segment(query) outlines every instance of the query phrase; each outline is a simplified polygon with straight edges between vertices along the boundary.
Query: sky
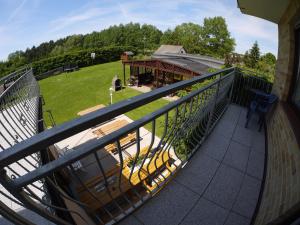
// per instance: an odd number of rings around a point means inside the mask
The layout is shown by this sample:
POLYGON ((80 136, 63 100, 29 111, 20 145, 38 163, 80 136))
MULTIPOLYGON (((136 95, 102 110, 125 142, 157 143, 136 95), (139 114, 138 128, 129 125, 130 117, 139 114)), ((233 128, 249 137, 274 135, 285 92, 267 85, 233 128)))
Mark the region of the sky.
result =
POLYGON ((191 22, 202 25, 204 17, 223 16, 226 20, 230 32, 236 41, 235 51, 239 53, 243 53, 251 47, 256 40, 260 47, 261 53, 270 52, 277 56, 278 38, 277 29, 277 25, 268 21, 247 15, 242 14, 237 6, 237 0, 126 0, 36 0, 0 0, 0 60, 6 60, 9 53, 19 50, 24 50, 28 47, 36 46, 45 41, 54 40, 73 34, 84 34, 99 31, 112 25, 123 23, 135 22, 151 24, 163 31, 169 28, 171 29, 184 22, 191 22))

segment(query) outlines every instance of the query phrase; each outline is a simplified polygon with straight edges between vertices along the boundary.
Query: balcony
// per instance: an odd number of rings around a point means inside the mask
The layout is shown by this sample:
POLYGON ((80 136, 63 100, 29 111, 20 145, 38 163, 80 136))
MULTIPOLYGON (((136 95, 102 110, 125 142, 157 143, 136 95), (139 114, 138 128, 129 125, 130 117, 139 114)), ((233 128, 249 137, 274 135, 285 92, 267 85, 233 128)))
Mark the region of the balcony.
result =
POLYGON ((212 133, 187 164, 168 185, 165 189, 143 206, 131 215, 123 220, 120 224, 212 224, 233 224, 250 224, 254 212, 259 198, 264 170, 265 142, 264 131, 260 132, 258 130, 257 120, 253 119, 248 128, 244 128, 246 116, 246 109, 235 104, 231 104, 222 117, 212 133))
POLYGON ((257 118, 252 118, 248 128, 244 128, 246 116, 246 108, 251 99, 251 89, 255 88, 269 93, 272 85, 248 72, 232 67, 218 72, 197 77, 158 89, 93 112, 59 126, 43 131, 43 121, 41 117, 42 99, 39 95, 39 89, 31 70, 27 70, 1 94, 1 130, 5 130, 1 137, 1 172, 0 181, 3 187, 2 195, 30 212, 21 216, 3 205, 0 207, 7 219, 27 224, 35 220, 25 215, 33 215, 37 218, 57 224, 112 224, 120 221, 125 224, 141 223, 148 224, 191 224, 201 220, 218 224, 229 224, 233 220, 239 219, 247 224, 251 222, 259 197, 264 167, 264 131, 258 132, 257 118), (124 114, 150 102, 186 89, 192 90, 179 99, 140 119, 133 121, 124 114))

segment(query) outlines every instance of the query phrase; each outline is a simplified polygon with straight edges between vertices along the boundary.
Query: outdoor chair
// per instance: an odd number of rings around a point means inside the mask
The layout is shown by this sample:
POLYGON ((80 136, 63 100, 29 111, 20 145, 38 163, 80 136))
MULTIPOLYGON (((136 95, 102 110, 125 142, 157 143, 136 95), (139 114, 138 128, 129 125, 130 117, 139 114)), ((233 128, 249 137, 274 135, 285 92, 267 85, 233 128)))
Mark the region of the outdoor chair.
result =
POLYGON ((277 101, 278 97, 276 95, 272 94, 267 94, 260 91, 254 90, 250 90, 255 93, 254 99, 250 102, 247 113, 247 118, 245 126, 245 128, 247 128, 250 120, 254 113, 257 113, 259 117, 258 123, 259 125, 259 131, 261 131, 263 123, 264 123, 266 114, 267 114, 273 104, 277 101))

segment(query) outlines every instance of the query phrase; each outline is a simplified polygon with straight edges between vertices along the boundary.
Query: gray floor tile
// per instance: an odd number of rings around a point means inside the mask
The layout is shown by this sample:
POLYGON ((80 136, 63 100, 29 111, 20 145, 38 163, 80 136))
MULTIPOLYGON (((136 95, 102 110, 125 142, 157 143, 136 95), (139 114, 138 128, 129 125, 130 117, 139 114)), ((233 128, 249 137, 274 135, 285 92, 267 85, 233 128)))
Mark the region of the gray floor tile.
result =
POLYGON ((179 173, 175 179, 177 182, 182 184, 188 187, 194 191, 201 195, 213 177, 213 176, 219 165, 219 162, 207 156, 201 152, 197 152, 192 159, 183 170, 179 172, 179 173))
POLYGON ((129 216, 117 224, 120 225, 142 225, 142 223, 135 218, 135 217, 131 215, 132 216, 129 216))
POLYGON ((248 174, 257 178, 261 180, 263 178, 264 166, 264 154, 259 153, 256 151, 250 151, 249 159, 247 169, 247 174, 248 174))
POLYGON ((252 143, 253 131, 252 131, 249 129, 242 127, 238 125, 235 130, 233 136, 233 140, 250 147, 252 143))
POLYGON ((251 148, 255 151, 262 154, 265 154, 265 134, 262 130, 261 132, 254 132, 253 135, 252 141, 251 148))
POLYGON ((236 214, 236 213, 231 212, 228 217, 226 221, 225 225, 249 225, 251 222, 251 220, 236 214))
POLYGON ((229 121, 235 124, 237 123, 241 112, 243 108, 239 106, 235 105, 230 105, 226 111, 223 117, 225 121, 226 120, 229 121))
POLYGON ((172 181, 156 196, 139 209, 138 211, 133 214, 146 225, 150 225, 151 224, 156 225, 163 224, 161 225, 170 224, 178 224, 189 211, 199 198, 198 195, 179 184, 174 181, 172 181))
POLYGON ((204 192, 204 197, 212 201, 217 203, 222 206, 228 209, 231 209, 241 186, 244 174, 239 171, 235 169, 225 165, 221 165, 216 174, 205 193, 204 192))
POLYGON ((13 223, 4 218, 5 217, 0 216, 0 224, 3 225, 13 225, 13 223))
POLYGON ((230 142, 230 139, 218 134, 219 133, 213 132, 212 132, 208 138, 198 151, 200 151, 217 160, 221 161, 223 158, 226 152, 230 142))
MULTIPOLYGON (((47 220, 33 212, 27 209, 23 209, 23 210, 17 212, 21 215, 21 216, 25 218, 34 224, 49 225, 54 225, 53 223, 47 220)), ((0 215, 0 224, 3 225, 12 225, 15 223, 10 222, 0 215)))
MULTIPOLYGON (((260 125, 258 124, 259 118, 258 114, 253 114, 250 119, 248 123, 248 125, 247 129, 252 130, 250 131, 258 132, 259 128, 260 125)), ((247 119, 247 110, 246 108, 242 108, 238 122, 238 125, 242 127, 245 127, 247 119)))
POLYGON ((202 198, 186 217, 181 224, 182 225, 200 225, 198 224, 205 225, 223 225, 229 212, 223 208, 203 198, 202 198))
POLYGON ((238 125, 241 125, 239 126, 244 127, 246 123, 247 119, 246 117, 247 113, 247 109, 245 108, 244 107, 241 111, 240 115, 238 119, 238 125))
POLYGON ((229 146, 228 151, 227 151, 224 159, 223 162, 231 166, 244 172, 246 171, 247 163, 250 150, 250 148, 233 141, 232 141, 229 146))
POLYGON ((241 215, 245 216, 250 219, 252 218, 258 199, 261 185, 260 181, 256 179, 246 175, 242 185, 242 187, 237 198, 233 208, 233 211, 238 213, 241 215))
POLYGON ((223 136, 227 138, 231 138, 233 135, 236 125, 236 124, 232 122, 227 120, 224 118, 222 118, 218 123, 212 132, 218 134, 218 136, 223 136))

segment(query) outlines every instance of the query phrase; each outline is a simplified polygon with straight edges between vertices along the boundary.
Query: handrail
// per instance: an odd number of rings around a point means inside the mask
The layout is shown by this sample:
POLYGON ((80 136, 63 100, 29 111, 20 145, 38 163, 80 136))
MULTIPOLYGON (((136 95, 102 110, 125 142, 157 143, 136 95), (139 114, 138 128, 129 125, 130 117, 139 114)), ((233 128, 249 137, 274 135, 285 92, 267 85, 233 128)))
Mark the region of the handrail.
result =
POLYGON ((260 77, 256 75, 257 73, 258 72, 254 71, 244 68, 236 68, 238 72, 243 73, 245 76, 245 73, 249 73, 249 75, 254 76, 255 76, 256 79, 261 80, 269 83, 272 83, 268 81, 264 78, 260 77))
POLYGON ((25 74, 23 73, 29 70, 29 67, 27 66, 24 67, 23 67, 11 73, 0 78, 0 84, 1 84, 7 80, 9 80, 15 77, 16 76, 25 74))
POLYGON ((215 81, 210 84, 195 91, 186 96, 183 97, 176 101, 172 102, 156 111, 144 117, 129 124, 121 129, 110 134, 100 139, 91 141, 83 144, 74 149, 71 153, 69 153, 67 158, 65 157, 58 158, 58 159, 49 163, 44 167, 37 168, 36 170, 29 173, 13 181, 12 182, 16 188, 19 188, 29 184, 43 177, 48 175, 52 172, 67 165, 76 161, 90 154, 94 151, 102 148, 109 144, 113 140, 119 139, 126 134, 133 132, 137 127, 141 127, 158 117, 169 111, 173 109, 177 106, 191 99, 200 93, 201 93, 215 85, 221 81, 234 74, 231 72, 225 76, 215 81))
MULTIPOLYGON (((24 73, 18 75, 21 75, 16 79, 12 85, 11 85, 0 94, 0 100, 5 97, 6 94, 7 96, 7 92, 8 94, 10 90, 14 88, 12 87, 15 87, 20 79, 22 79, 23 76, 29 73, 32 73, 32 69, 30 70, 25 70, 24 73)), ((13 75, 12 77, 14 77, 13 75)))
POLYGON ((153 91, 136 96, 96 111, 60 125, 47 130, 13 146, 7 151, 0 153, 0 163, 3 167, 13 163, 17 159, 19 159, 45 148, 52 144, 60 141, 79 132, 101 123, 109 120, 119 115, 127 112, 158 99, 181 89, 188 87, 212 77, 224 73, 233 72, 235 68, 230 68, 222 70, 190 79, 190 80, 183 81, 154 90, 153 91))

